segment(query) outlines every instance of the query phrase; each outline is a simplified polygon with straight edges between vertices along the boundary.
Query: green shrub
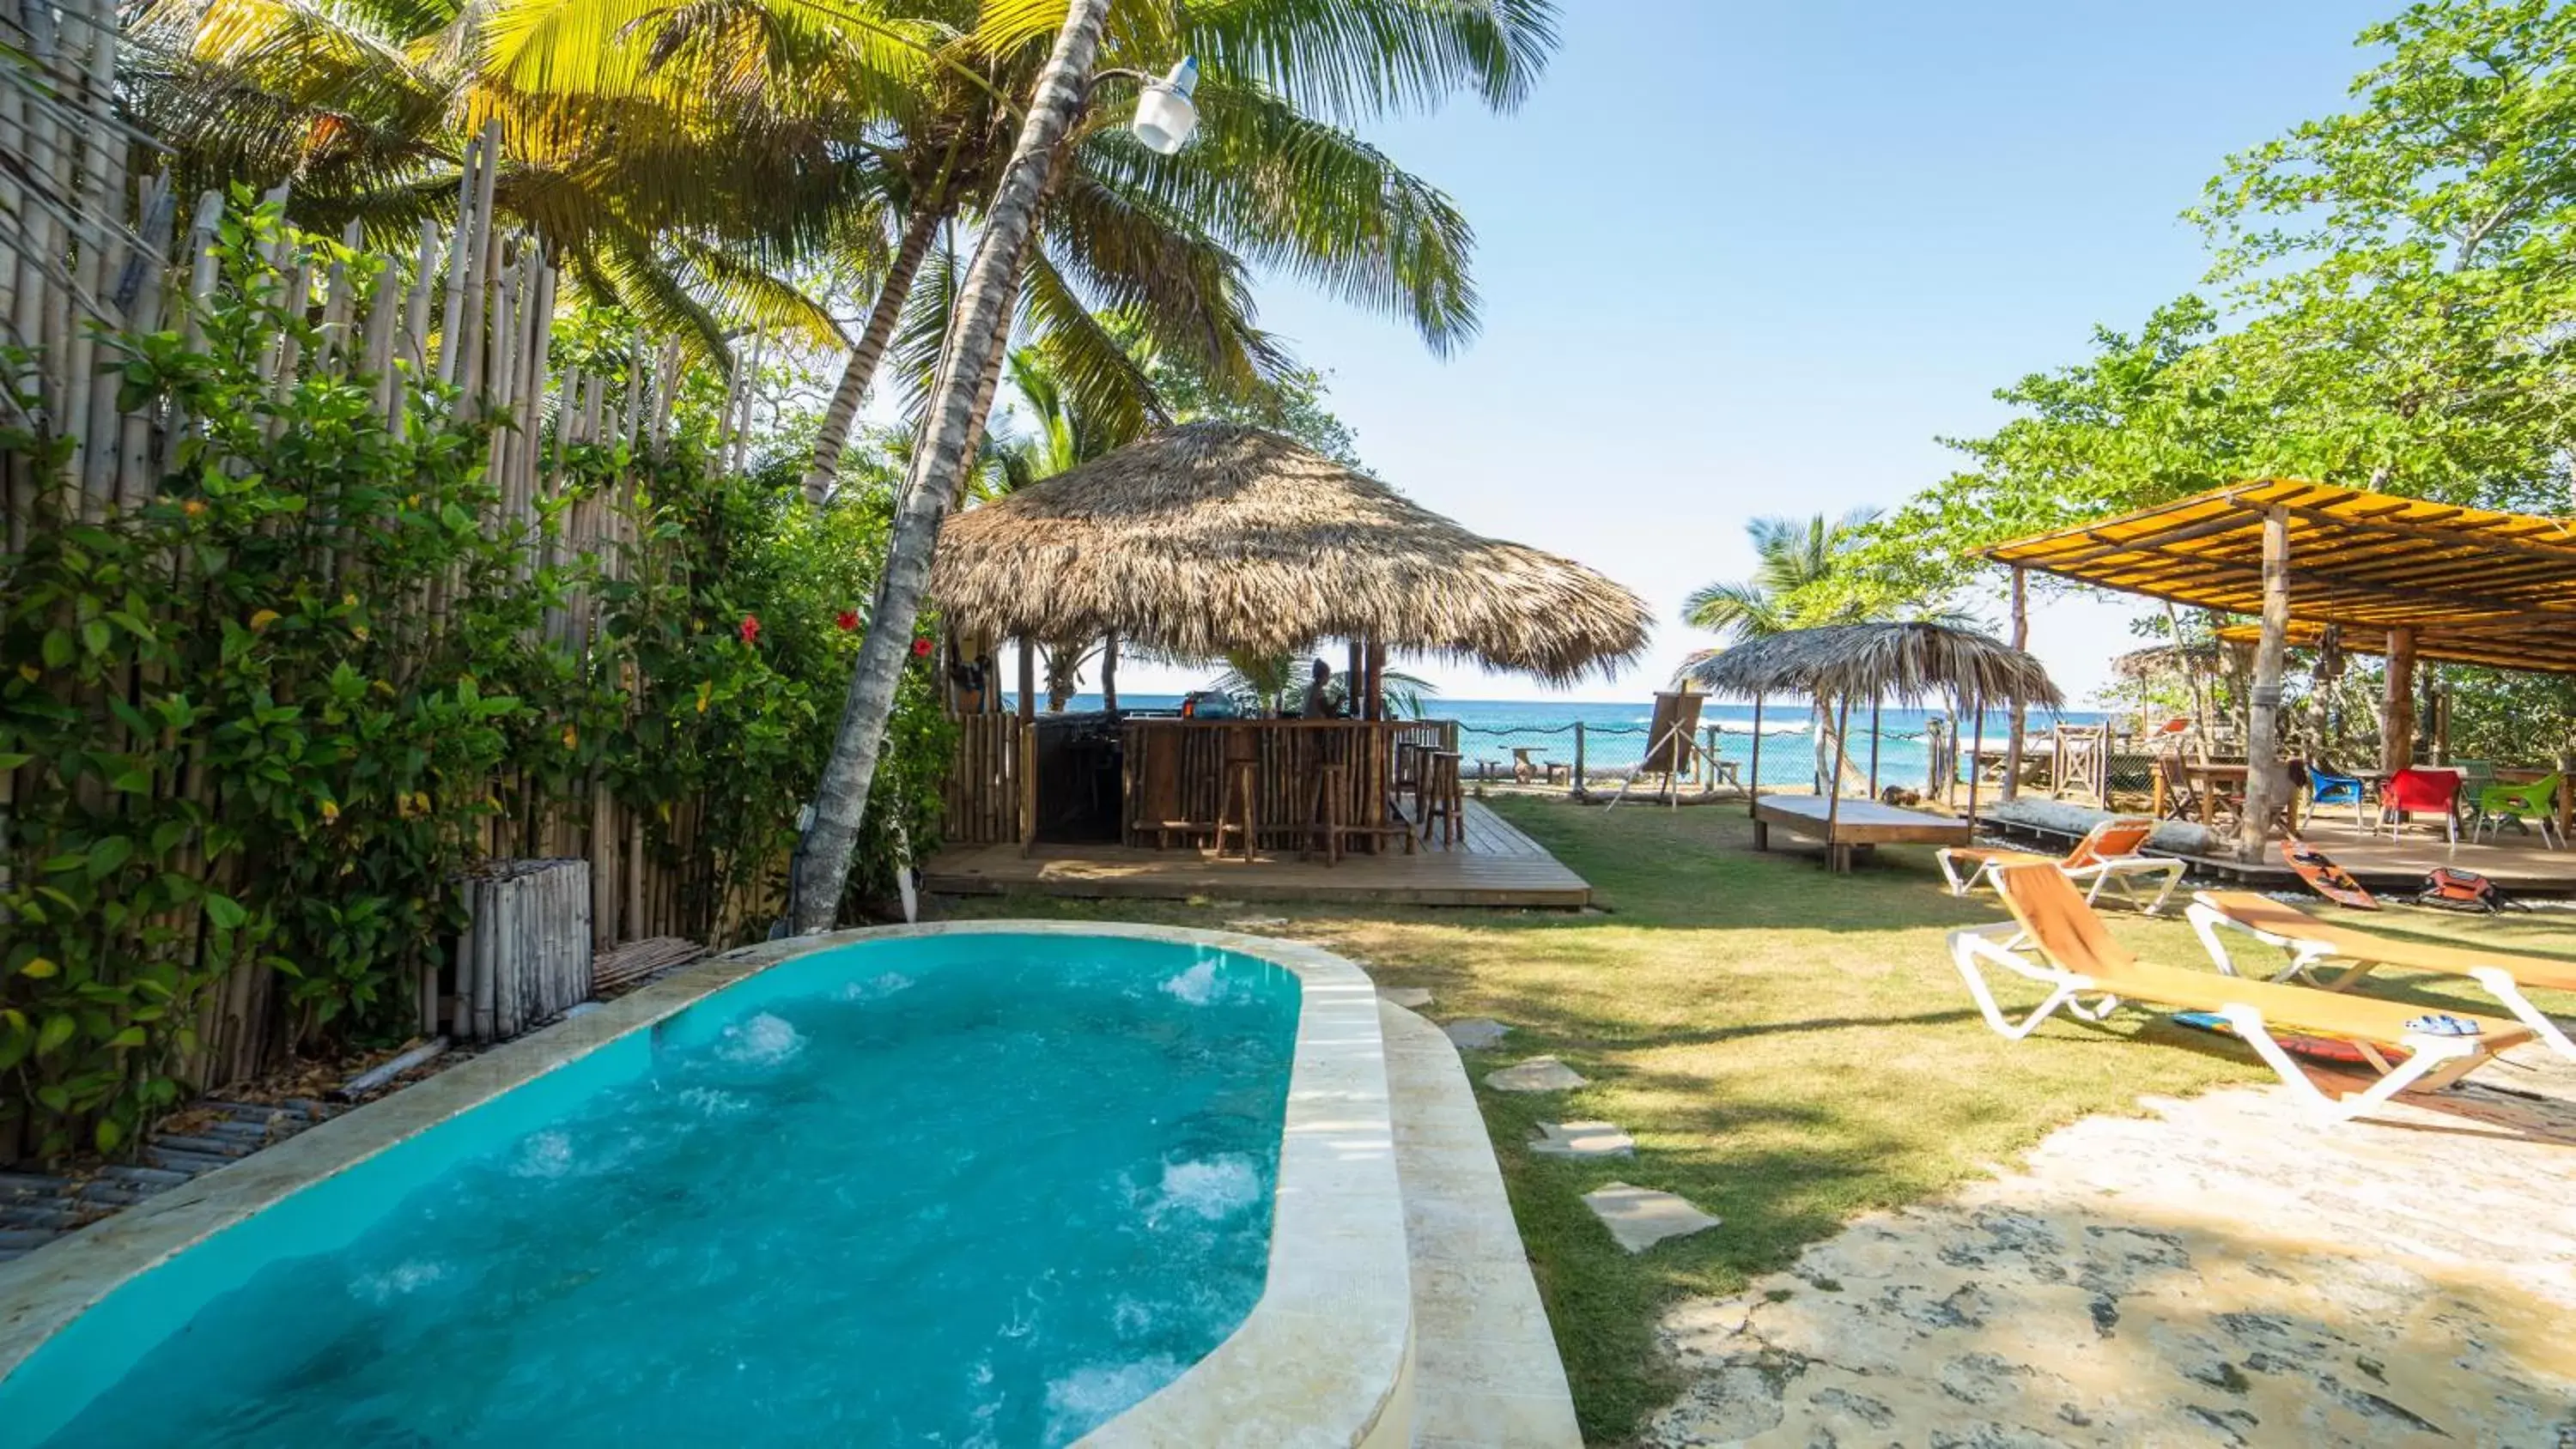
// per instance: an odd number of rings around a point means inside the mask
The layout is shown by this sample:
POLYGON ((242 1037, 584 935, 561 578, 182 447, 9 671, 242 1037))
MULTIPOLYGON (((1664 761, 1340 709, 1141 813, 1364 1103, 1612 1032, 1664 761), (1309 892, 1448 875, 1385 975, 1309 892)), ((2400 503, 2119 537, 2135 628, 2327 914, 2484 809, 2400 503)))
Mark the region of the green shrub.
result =
MULTIPOLYGON (((726 476, 710 465, 708 386, 693 386, 669 447, 643 461, 600 446, 566 449, 535 523, 502 522, 485 468, 491 422, 467 421, 453 394, 402 372, 400 426, 376 412, 374 379, 314 371, 281 385, 262 378, 282 337, 313 358, 325 343, 315 318, 280 304, 274 256, 337 260, 362 291, 380 263, 242 207, 219 238, 221 279, 195 330, 103 339, 131 407, 186 421, 154 498, 134 509, 84 508, 65 475, 65 444, 25 425, 0 428, 0 460, 36 487, 23 550, 0 556, 0 776, 16 783, 0 821, 0 1162, 20 1143, 45 1157, 123 1146, 183 1093, 205 1019, 293 1054, 400 1037, 415 1023, 417 984, 460 919, 451 879, 478 854, 496 815, 526 826, 605 785, 651 823, 652 847, 698 891, 686 914, 711 934, 757 934, 767 920, 726 916, 725 903, 776 895, 802 802, 827 751, 858 638, 839 619, 871 598, 890 508, 881 489, 811 511, 784 475, 726 476), (616 569, 584 556, 534 568, 572 501, 636 475, 640 542, 616 569), (543 625, 579 588, 602 599, 605 632, 588 652, 546 644, 543 625), (226 979, 265 987, 264 1006, 207 1013, 226 979), (704 829, 683 843, 669 825, 690 800, 704 829)), ((946 730, 926 673, 907 690, 885 776, 916 852, 933 848, 946 730)), ((624 319, 594 314, 566 325, 567 350, 598 365, 642 352, 624 319)), ((892 825, 872 820, 859 888, 880 893, 892 883, 892 825)), ((23 397, 0 420, 38 416, 23 397)), ((28 360, 0 353, 9 378, 28 360)))

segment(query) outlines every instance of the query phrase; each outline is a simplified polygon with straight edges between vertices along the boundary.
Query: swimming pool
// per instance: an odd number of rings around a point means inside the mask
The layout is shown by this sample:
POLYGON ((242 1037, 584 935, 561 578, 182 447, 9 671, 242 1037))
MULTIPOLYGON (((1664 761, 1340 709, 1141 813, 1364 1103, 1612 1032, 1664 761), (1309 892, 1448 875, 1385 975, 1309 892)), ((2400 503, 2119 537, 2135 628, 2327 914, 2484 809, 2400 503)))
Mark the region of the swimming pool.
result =
POLYGON ((1357 969, 1309 948, 1201 932, 997 925, 858 933, 737 953, 466 1065, 173 1194, 0 1270, 0 1371, 0 1439, 13 1444, 951 1443, 1400 1442, 1410 1327, 1373 1004, 1357 969))

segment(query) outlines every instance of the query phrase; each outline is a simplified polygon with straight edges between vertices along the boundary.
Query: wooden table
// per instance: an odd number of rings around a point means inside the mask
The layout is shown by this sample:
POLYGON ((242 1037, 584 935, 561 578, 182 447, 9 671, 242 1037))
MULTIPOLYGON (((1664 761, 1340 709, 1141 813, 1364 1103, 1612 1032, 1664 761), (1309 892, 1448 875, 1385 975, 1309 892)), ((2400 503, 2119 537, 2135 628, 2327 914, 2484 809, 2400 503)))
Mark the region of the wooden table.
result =
POLYGON ((1903 809, 1868 800, 1843 798, 1837 805, 1818 795, 1762 796, 1752 807, 1756 849, 1769 850, 1769 831, 1775 824, 1793 835, 1825 842, 1829 870, 1848 872, 1856 855, 1870 852, 1879 844, 1969 845, 1971 838, 1970 824, 1965 819, 1903 809))
MULTIPOLYGON (((2198 821, 2206 829, 2215 829, 2221 786, 2233 786, 2238 800, 2243 800, 2250 777, 2250 766, 2244 762, 2185 762, 2178 766, 2198 795, 2198 821)), ((2155 776, 2151 800, 2151 814, 2158 819, 2164 819, 2167 794, 2164 774, 2160 769, 2155 776)), ((2293 789, 2286 803, 2290 829, 2294 834, 2299 824, 2299 796, 2293 789)))
POLYGON ((1510 748, 1513 756, 1513 774, 1516 782, 1525 784, 1537 780, 1553 784, 1559 774, 1568 770, 1567 766, 1545 760, 1546 747, 1515 746, 1510 748))

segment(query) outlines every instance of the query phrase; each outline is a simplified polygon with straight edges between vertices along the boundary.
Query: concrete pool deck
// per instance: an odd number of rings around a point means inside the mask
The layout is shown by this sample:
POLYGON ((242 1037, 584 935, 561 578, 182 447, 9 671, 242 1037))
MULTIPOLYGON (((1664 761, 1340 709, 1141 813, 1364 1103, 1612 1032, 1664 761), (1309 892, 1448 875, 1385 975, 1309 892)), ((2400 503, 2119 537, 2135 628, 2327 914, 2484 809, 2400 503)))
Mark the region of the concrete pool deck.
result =
POLYGON ((1582 1441, 1565 1375, 1476 1100, 1456 1049, 1437 1026, 1391 1003, 1380 1006, 1406 1221, 1417 1361, 1415 1392, 1418 1449, 1579 1449, 1582 1441))
POLYGON ((1659 1338, 1691 1378, 1688 1392, 1650 1420, 1640 1442, 1655 1446, 1946 1443, 2034 1448, 2142 1443, 2576 1446, 2576 1218, 2576 1068, 2540 1052, 2515 1052, 2490 1087, 2415 1099, 2330 1131, 2309 1129, 2282 1087, 2227 1089, 2185 1101, 2146 1099, 2147 1116, 2087 1118, 2046 1138, 2023 1167, 1925 1203, 1864 1217, 1732 1298, 1684 1300, 1664 1317, 1659 1338))
MULTIPOLYGON (((1093 1449, 1154 1445, 1328 1445, 1391 1449, 1413 1442, 1413 1333, 1406 1229, 1377 999, 1371 982, 1355 965, 1316 947, 1234 933, 1100 923, 983 921, 842 932, 755 946, 697 963, 630 995, 501 1047, 0 1266, 0 1378, 113 1291, 198 1243, 429 1130, 793 957, 868 941, 969 934, 1118 937, 1221 950, 1270 963, 1299 977, 1301 1001, 1285 1114, 1268 1278, 1262 1297, 1232 1334, 1178 1378, 1079 1441, 1093 1449)), ((38 1440, 57 1425, 33 1425, 38 1440)))

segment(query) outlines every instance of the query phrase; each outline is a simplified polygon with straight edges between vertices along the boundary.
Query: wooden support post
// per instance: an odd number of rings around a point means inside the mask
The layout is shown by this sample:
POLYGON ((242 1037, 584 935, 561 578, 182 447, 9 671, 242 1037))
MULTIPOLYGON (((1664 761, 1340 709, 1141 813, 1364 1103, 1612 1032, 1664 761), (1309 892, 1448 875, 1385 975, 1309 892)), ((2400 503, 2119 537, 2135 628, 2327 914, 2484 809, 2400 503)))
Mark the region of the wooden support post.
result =
POLYGON ((1368 645, 1365 667, 1365 684, 1366 718, 1373 720, 1384 720, 1383 681, 1387 652, 1384 643, 1373 640, 1368 645))
POLYGON ((1757 693, 1753 702, 1752 734, 1750 740, 1746 784, 1748 803, 1748 815, 1753 814, 1759 798, 1759 773, 1762 739, 1763 697, 1757 693))
POLYGON ((2387 637, 2387 668, 2381 718, 2381 772, 2391 775, 2412 763, 2416 725, 2415 684, 2416 662, 2416 631, 2410 627, 2390 628, 2387 637))
POLYGON ((1982 770, 1982 749, 1984 736, 1986 702, 1982 694, 1972 695, 1972 709, 1974 721, 1972 742, 1968 756, 1968 797, 1965 817, 1972 832, 1977 822, 1982 770))
POLYGON ((1022 856, 1026 857, 1033 852, 1037 827, 1038 797, 1036 728, 1034 722, 1024 713, 1017 732, 1017 756, 1015 762, 1018 788, 1019 840, 1022 856))
POLYGON ((2277 505, 2268 511, 2263 530, 2263 595, 2260 637, 2256 653, 2248 725, 2248 773, 2244 806, 2238 826, 2237 851, 2243 861, 2260 859, 2272 816, 2288 804, 2288 782, 2280 756, 2280 711, 2287 633, 2290 621, 2288 511, 2277 505))
POLYGON ((1874 694, 1871 707, 1870 726, 1872 733, 1869 752, 1869 798, 1876 800, 1879 795, 1881 707, 1881 698, 1874 694))
MULTIPOLYGON (((2438 765, 2449 764, 2451 757, 2453 693, 2447 682, 2435 680, 2432 695, 2434 707, 2433 714, 2432 763, 2438 765)), ((2437 670, 2427 672, 2439 674, 2437 670)))
MULTIPOLYGON (((2010 698, 2009 721, 2010 734, 2006 747, 2001 798, 2008 802, 2015 800, 2019 792, 2027 718, 2027 702, 2016 695, 2010 698)), ((2026 650, 2028 641, 2026 569, 2015 566, 2011 572, 2010 605, 2010 645, 2017 650, 2026 650)))
POLYGON ((1836 839, 1842 781, 1847 755, 1847 732, 1850 702, 1847 694, 1836 703, 1834 762, 1829 782, 1828 809, 1826 820, 1827 868, 1831 871, 1849 871, 1851 859, 1849 849, 1836 839))
POLYGON ((1348 642, 1344 684, 1346 699, 1346 714, 1355 719, 1364 717, 1360 688, 1365 668, 1364 645, 1355 638, 1348 642))
POLYGON ((1570 795, 1577 800, 1585 798, 1588 793, 1587 788, 1586 732, 1584 722, 1579 717, 1574 724, 1574 756, 1570 782, 1570 795))
POLYGON ((1116 679, 1116 670, 1118 659, 1118 634, 1113 630, 1105 635, 1103 644, 1101 674, 1104 711, 1114 715, 1118 710, 1116 679))
POLYGON ((1035 649, 1033 640, 1024 636, 1018 640, 1017 673, 1017 715, 1023 721, 1034 720, 1036 686, 1035 649))

